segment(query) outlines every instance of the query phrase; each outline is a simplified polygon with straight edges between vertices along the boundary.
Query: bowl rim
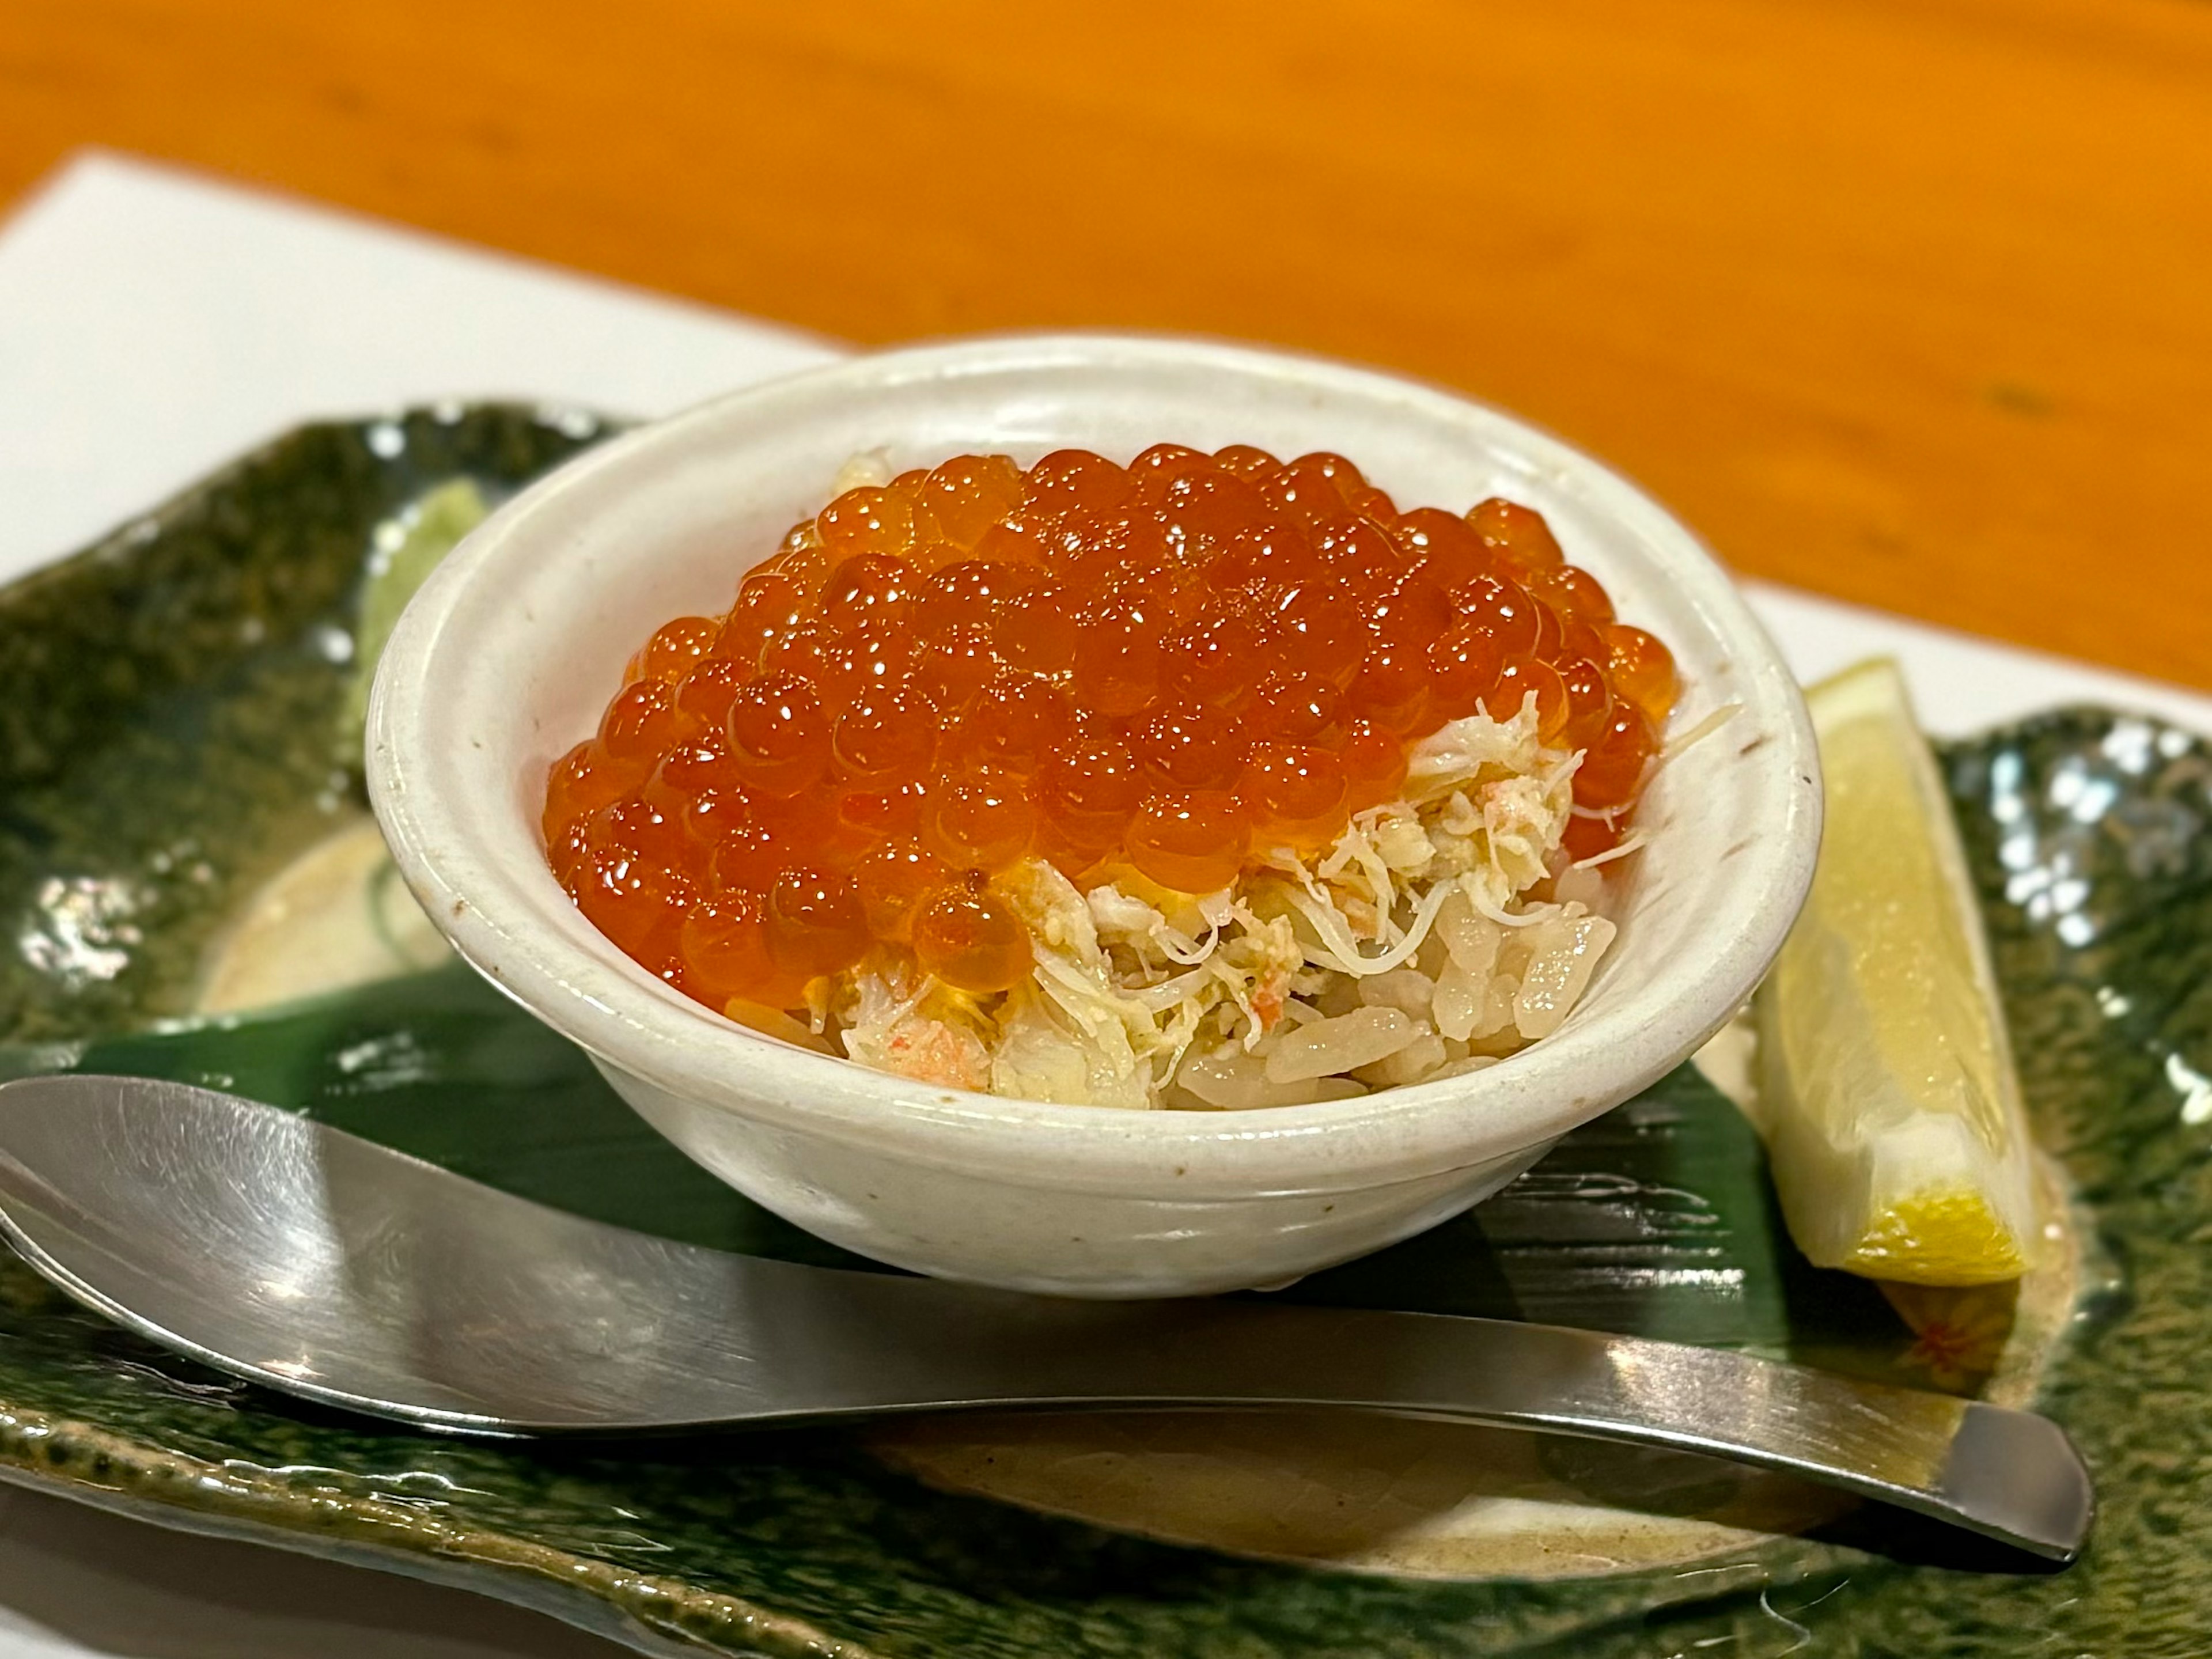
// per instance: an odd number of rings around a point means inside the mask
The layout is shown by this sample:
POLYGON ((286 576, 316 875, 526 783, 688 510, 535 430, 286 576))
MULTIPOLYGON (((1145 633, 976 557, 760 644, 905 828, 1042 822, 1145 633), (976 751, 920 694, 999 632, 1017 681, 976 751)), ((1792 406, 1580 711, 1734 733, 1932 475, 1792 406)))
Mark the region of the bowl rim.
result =
POLYGON ((684 1098, 813 1135, 898 1148, 908 1161, 1093 1192, 1170 1181, 1177 1194, 1279 1182, 1319 1192, 1375 1185, 1378 1169, 1407 1178, 1494 1160, 1503 1148, 1548 1141, 1654 1081, 1733 1015, 1780 946, 1808 888, 1822 814, 1817 751, 1802 696, 1774 645, 1725 572, 1692 532, 1624 477, 1538 428, 1457 392, 1412 379, 1293 352, 1150 333, 1019 333, 984 336, 857 355, 750 386, 635 428, 565 465, 500 507, 424 581, 392 632, 374 676, 365 747, 371 805, 404 878, 457 951, 507 994, 606 1064, 684 1098), (467 876, 476 814, 427 790, 411 757, 453 730, 429 689, 456 605, 517 545, 555 533, 574 501, 663 448, 753 407, 1012 373, 1196 369, 1275 382, 1288 395, 1397 406, 1449 421, 1521 453, 1655 550, 1729 647, 1748 702, 1781 735, 1753 763, 1773 790, 1784 832, 1763 839, 1735 876, 1741 902, 1699 925, 1717 943, 1704 962, 1483 1072, 1334 1102, 1210 1112, 1135 1110, 1034 1102, 927 1085, 787 1044, 736 1024, 668 988, 609 944, 583 958, 494 882, 467 876), (1631 1068, 1593 1068, 1594 1088, 1577 1085, 1571 1066, 1604 1054, 1603 1033, 1634 1029, 1666 1036, 1650 1051, 1673 1056, 1631 1068))

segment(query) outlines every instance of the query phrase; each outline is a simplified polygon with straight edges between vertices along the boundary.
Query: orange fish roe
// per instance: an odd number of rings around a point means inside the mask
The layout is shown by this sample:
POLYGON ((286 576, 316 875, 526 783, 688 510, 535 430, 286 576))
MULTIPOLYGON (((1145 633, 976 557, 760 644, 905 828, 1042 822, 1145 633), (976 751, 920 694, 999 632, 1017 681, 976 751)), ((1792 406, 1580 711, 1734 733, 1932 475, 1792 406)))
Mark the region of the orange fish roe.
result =
POLYGON ((1207 454, 1162 443, 1124 467, 1086 451, 1058 451, 1023 472, 1007 457, 968 455, 840 495, 744 578, 726 615, 672 620, 641 647, 597 732, 551 768, 543 819, 551 866, 587 917, 639 963, 705 1003, 799 1006, 810 981, 856 967, 873 950, 908 951, 943 982, 979 995, 1010 988, 1030 969, 1030 939, 993 878, 1038 855, 1083 885, 1118 863, 1167 888, 1198 894, 1231 885, 1259 852, 1328 848, 1358 811, 1396 799, 1419 739, 1448 721, 1484 711, 1510 718, 1532 696, 1543 742, 1583 751, 1566 849, 1583 859, 1617 845, 1678 689, 1672 656, 1652 635, 1621 623, 1596 578, 1568 562, 1540 514, 1494 498, 1459 516, 1429 507, 1401 512, 1344 457, 1314 453, 1287 463, 1244 445, 1207 454))

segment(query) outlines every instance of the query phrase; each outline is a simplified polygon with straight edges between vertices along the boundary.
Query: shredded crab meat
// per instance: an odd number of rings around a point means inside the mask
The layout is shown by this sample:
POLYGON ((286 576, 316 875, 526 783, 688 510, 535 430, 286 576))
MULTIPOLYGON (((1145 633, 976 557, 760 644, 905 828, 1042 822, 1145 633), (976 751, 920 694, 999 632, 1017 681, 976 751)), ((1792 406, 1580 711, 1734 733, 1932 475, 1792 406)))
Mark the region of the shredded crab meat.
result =
POLYGON ((1478 1072, 1557 1030, 1584 994, 1614 937, 1601 866, 1642 844, 1633 834, 1614 849, 1575 864, 1562 849, 1579 757, 1541 746, 1533 703, 1503 721, 1481 714, 1450 723, 1414 747, 1401 799, 1361 812, 1334 845, 1307 859, 1277 848, 1235 888, 1199 896, 1170 892, 1119 866, 1084 891, 1044 860, 1030 860, 998 879, 1033 944, 1034 971, 1010 993, 979 1000, 950 990, 880 952, 825 1002, 828 1036, 854 1060, 927 1083, 1070 1103, 1222 1110, 1310 1103, 1478 1072))

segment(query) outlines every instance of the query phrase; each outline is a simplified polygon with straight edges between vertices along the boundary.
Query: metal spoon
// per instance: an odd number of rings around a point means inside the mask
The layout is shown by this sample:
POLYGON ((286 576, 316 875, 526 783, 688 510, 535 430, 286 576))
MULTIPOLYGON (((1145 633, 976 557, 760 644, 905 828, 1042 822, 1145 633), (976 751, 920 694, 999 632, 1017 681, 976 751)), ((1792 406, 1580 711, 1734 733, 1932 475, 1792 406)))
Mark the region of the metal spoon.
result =
POLYGON ((545 1208, 296 1115, 221 1093, 159 1081, 71 1075, 0 1086, 0 1229, 39 1272, 79 1300, 167 1347, 275 1389, 437 1430, 468 1434, 620 1433, 979 1407, 1346 1407, 1538 1430, 1694 1452, 1790 1474, 1939 1519, 2060 1562, 2079 1552, 2093 1512, 2088 1475, 2062 1430, 2043 1417, 1713 1350, 1516 1322, 1221 1300, 1096 1304, 1024 1296, 922 1279, 825 1269, 692 1248, 545 1208))

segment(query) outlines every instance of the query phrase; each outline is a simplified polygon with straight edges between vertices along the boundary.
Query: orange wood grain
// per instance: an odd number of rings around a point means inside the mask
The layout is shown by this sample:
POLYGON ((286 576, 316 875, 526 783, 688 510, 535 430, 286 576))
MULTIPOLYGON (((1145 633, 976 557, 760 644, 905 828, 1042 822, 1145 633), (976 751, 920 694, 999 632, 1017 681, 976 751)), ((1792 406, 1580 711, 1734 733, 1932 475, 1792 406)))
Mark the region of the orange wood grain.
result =
POLYGON ((10 0, 0 25, 0 196, 13 195, 88 142, 155 155, 864 342, 1012 325, 1124 324, 1269 339, 1391 365, 1458 386, 1547 423, 1641 477, 1746 570, 1974 630, 2212 687, 2212 7, 2199 0, 1553 0, 1538 7, 1465 0, 1188 4, 769 4, 766 0, 10 0))

